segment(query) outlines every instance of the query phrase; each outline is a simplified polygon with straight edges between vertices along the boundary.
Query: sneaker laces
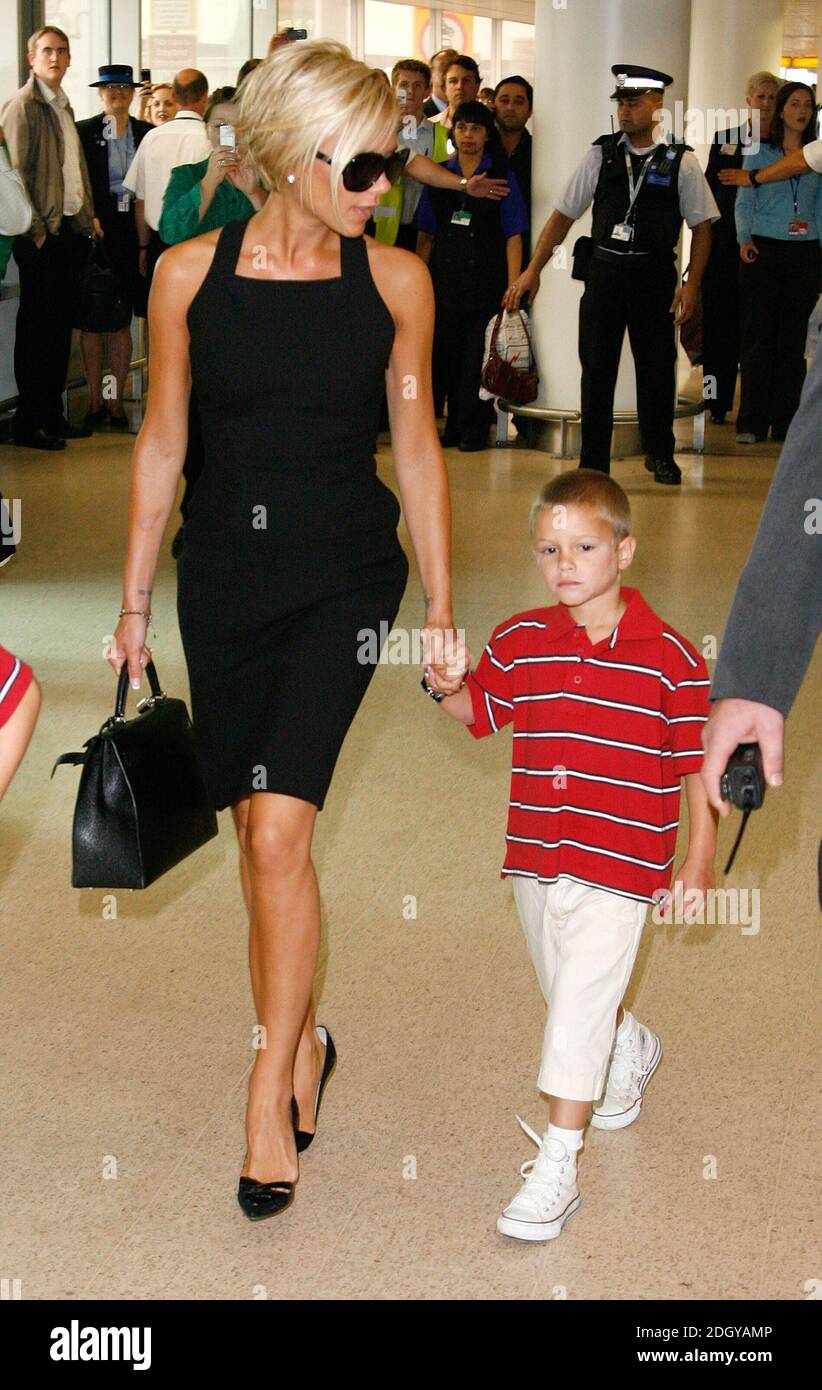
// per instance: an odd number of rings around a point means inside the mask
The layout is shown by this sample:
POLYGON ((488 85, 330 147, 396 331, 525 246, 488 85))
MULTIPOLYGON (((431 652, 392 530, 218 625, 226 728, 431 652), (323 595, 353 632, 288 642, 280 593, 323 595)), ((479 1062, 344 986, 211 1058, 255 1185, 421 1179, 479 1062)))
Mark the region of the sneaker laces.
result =
POLYGON ((524 1131, 538 1146, 539 1151, 536 1157, 523 1163, 520 1168, 520 1173, 526 1184, 515 1200, 532 1199, 536 1208, 544 1205, 551 1206, 560 1197, 562 1186, 561 1174, 566 1170, 566 1162, 570 1157, 569 1151, 559 1138, 540 1137, 518 1114, 517 1120, 524 1131))
POLYGON ((609 1094, 630 1095, 637 1090, 644 1071, 641 1052, 642 1042, 638 1029, 635 1034, 629 1034, 626 1040, 617 1041, 607 1085, 609 1094))

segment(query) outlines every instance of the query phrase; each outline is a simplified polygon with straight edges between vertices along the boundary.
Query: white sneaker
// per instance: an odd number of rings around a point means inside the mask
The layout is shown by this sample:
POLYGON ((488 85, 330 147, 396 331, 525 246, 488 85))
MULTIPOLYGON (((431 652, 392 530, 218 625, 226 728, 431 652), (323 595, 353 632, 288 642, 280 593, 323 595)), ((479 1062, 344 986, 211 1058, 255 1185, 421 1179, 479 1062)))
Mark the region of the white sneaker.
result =
POLYGON ((606 1083, 604 1097, 593 1109, 590 1123, 593 1127, 609 1130, 619 1129, 629 1125, 639 1116, 645 1088, 661 1059, 662 1051, 660 1040, 651 1030, 634 1020, 634 1028, 625 1040, 616 1042, 606 1083))
POLYGON ((520 1171, 526 1180, 522 1188, 497 1221, 497 1230, 501 1233, 521 1240, 540 1241, 553 1239, 560 1235, 564 1223, 580 1206, 575 1157, 559 1139, 538 1136, 518 1115, 519 1124, 540 1149, 537 1157, 523 1164, 520 1171))

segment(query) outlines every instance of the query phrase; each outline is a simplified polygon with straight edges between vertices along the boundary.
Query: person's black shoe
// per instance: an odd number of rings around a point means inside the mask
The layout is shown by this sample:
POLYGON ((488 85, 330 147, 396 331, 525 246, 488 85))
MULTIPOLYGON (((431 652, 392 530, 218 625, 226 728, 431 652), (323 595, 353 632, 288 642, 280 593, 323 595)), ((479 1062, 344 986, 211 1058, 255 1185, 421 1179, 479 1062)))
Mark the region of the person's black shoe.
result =
POLYGON ((711 410, 710 414, 711 422, 720 426, 726 422, 726 412, 717 410, 718 411, 711 410))
POLYGON ((109 413, 105 407, 101 405, 100 409, 95 411, 91 410, 87 412, 84 418, 84 426, 92 432, 99 429, 106 424, 109 418, 109 413))
POLYGON ((483 450, 488 447, 488 433, 481 435, 467 435, 460 439, 458 447, 461 452, 475 452, 483 450))
POLYGON ((92 428, 75 426, 65 419, 55 423, 54 433, 59 437, 65 440, 70 439, 87 438, 91 436, 93 432, 92 428))
POLYGON ((315 1101, 314 1113, 315 1131, 311 1132, 303 1131, 295 1127, 295 1135, 297 1151, 302 1152, 309 1147, 315 1136, 320 1105, 325 1087, 333 1071, 337 1058, 334 1042, 328 1030, 322 1025, 316 1025, 317 1034, 324 1034, 326 1049, 324 1063, 315 1101))
POLYGON ((50 433, 41 428, 37 428, 18 434, 13 434, 13 443, 21 447, 53 451, 65 449, 66 443, 64 438, 50 433))
MULTIPOLYGON (((660 484, 680 485, 682 476, 681 471, 674 460, 659 459, 651 461, 653 469, 654 480, 660 484)), ((646 459, 646 468, 648 463, 646 459)))
POLYGON ((108 411, 109 427, 115 431, 128 431, 130 427, 129 419, 125 412, 119 415, 115 415, 108 411))
POLYGON ((442 448, 455 447, 459 444, 459 435, 450 431, 446 428, 439 437, 442 448))
MULTIPOLYGON (((252 1220, 260 1220, 280 1213, 293 1203, 295 1182, 287 1180, 277 1180, 270 1182, 262 1182, 248 1177, 240 1176, 237 1195, 238 1202, 245 1215, 252 1220)), ((292 1096, 291 1105, 292 1124, 296 1132, 296 1124, 298 1112, 295 1098, 292 1096)))
POLYGON ((646 470, 652 473, 655 471, 655 463, 654 459, 650 456, 646 455, 644 459, 644 465, 646 470))

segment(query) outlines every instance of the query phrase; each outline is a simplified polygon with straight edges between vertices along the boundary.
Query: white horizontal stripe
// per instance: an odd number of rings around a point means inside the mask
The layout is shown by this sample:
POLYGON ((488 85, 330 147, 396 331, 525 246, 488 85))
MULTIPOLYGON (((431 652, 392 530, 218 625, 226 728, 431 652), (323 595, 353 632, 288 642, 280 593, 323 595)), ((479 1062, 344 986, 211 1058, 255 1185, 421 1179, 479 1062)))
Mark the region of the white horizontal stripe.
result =
POLYGON ((675 689, 681 689, 687 687, 708 687, 711 683, 709 679, 695 680, 684 680, 677 683, 675 689))
POLYGON ((537 845, 546 849, 556 849, 564 845, 573 847, 582 851, 597 854, 624 862, 637 864, 643 867, 661 872, 668 868, 674 861, 674 855, 662 863, 644 860, 637 857, 622 854, 600 847, 596 847, 572 840, 563 838, 555 842, 546 842, 537 838, 515 836, 508 834, 505 840, 521 843, 537 845))
POLYGON ((679 823, 678 819, 661 825, 657 825, 578 806, 565 804, 557 806, 548 806, 534 805, 511 800, 509 806, 526 811, 550 814, 565 812, 589 816, 599 819, 607 820, 614 823, 643 829, 653 833, 663 833, 677 829, 679 823))
POLYGON ((658 718, 667 724, 668 720, 660 711, 617 701, 577 694, 567 691, 560 691, 543 694, 514 696, 514 702, 534 702, 542 700, 552 700, 565 698, 574 701, 617 709, 622 709, 627 711, 658 718))
POLYGON ((21 659, 18 657, 14 657, 14 665, 5 683, 0 690, 0 705, 6 697, 20 672, 21 668, 21 659))
POLYGON ((624 741, 611 740, 577 732, 551 731, 528 732, 524 731, 513 733, 513 738, 526 738, 535 739, 552 738, 573 740, 645 753, 655 757, 666 756, 671 756, 670 751, 624 741))
MULTIPOLYGON (((577 771, 565 768, 562 774, 568 777, 575 777, 581 780, 605 783, 611 785, 622 786, 658 795, 680 793, 680 784, 659 788, 636 782, 577 771)), ((511 771, 533 776, 544 776, 555 777, 559 774, 557 769, 545 770, 538 770, 514 766, 511 771)))
POLYGON ((602 884, 570 874, 565 871, 550 878, 546 878, 534 872, 512 867, 508 868, 503 867, 501 872, 508 876, 521 876, 536 880, 546 885, 550 885, 558 882, 560 878, 566 878, 574 882, 635 901, 651 903, 655 900, 651 896, 631 894, 610 885, 602 884))
POLYGON ((500 632, 496 634, 495 640, 499 640, 512 632, 517 630, 521 627, 534 628, 545 630, 547 624, 534 620, 525 620, 514 624, 500 632))
POLYGON ((697 756, 704 757, 705 751, 702 747, 676 751, 670 755, 675 758, 697 756))
POLYGON ((668 640, 673 642, 682 653, 692 668, 697 668, 698 663, 690 654, 683 645, 671 632, 663 631, 663 637, 668 640))
POLYGON ((688 722, 695 722, 706 723, 709 716, 701 715, 695 715, 693 716, 680 716, 671 718, 668 722, 670 724, 680 724, 688 722))
POLYGON ((484 692, 486 711, 490 724, 494 732, 499 731, 492 712, 490 699, 488 693, 484 692))

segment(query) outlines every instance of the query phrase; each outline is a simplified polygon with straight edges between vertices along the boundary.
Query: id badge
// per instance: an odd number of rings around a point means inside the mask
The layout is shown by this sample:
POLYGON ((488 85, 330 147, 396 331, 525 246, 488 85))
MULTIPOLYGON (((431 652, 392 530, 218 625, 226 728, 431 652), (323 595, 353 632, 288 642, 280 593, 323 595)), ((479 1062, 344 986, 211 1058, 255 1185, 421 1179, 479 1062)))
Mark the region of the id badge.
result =
POLYGON ((472 218, 472 212, 464 209, 460 210, 455 210, 452 215, 451 223, 462 226, 469 226, 472 218))
POLYGON ((129 192, 123 191, 117 195, 117 212, 128 212, 130 207, 131 196, 129 192))
POLYGON ((809 228, 809 222, 795 219, 788 222, 788 234, 792 237, 798 237, 807 235, 809 228))
POLYGON ((612 239, 623 242, 629 242, 633 239, 634 227, 630 224, 624 223, 622 224, 615 224, 612 233, 612 239))

